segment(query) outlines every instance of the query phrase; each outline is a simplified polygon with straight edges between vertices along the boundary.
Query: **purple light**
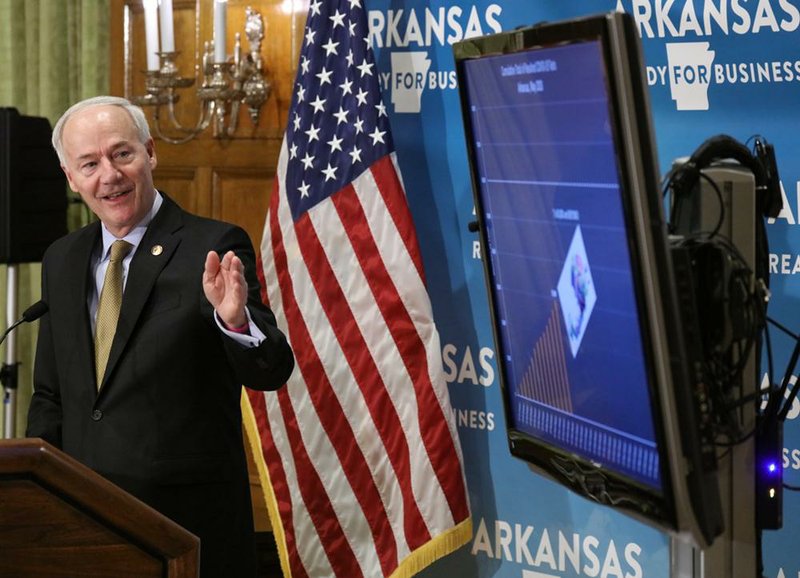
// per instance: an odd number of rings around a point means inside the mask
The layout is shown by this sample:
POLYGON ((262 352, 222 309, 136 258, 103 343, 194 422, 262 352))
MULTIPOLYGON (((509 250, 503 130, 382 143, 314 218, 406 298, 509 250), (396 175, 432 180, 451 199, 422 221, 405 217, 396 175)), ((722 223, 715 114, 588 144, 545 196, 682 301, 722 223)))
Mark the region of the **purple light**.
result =
POLYGON ((776 471, 776 467, 775 463, 769 463, 768 467, 768 471, 771 473, 776 471))

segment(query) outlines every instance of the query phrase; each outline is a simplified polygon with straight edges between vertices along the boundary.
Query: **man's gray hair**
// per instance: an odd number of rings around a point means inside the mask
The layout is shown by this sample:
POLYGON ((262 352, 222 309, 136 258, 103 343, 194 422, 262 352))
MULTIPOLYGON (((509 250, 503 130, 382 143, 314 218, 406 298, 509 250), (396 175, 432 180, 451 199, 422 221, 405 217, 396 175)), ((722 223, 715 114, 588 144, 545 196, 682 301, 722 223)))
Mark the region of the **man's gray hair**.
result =
POLYGON ((133 104, 125 98, 113 96, 97 96, 79 102, 73 105, 59 118, 54 127, 52 135, 52 143, 53 147, 57 153, 60 163, 65 166, 65 161, 62 140, 64 126, 69 118, 74 114, 82 110, 95 106, 117 106, 126 110, 131 117, 137 129, 139 139, 142 144, 146 143, 150 136, 149 126, 145 115, 143 111, 140 107, 133 104))

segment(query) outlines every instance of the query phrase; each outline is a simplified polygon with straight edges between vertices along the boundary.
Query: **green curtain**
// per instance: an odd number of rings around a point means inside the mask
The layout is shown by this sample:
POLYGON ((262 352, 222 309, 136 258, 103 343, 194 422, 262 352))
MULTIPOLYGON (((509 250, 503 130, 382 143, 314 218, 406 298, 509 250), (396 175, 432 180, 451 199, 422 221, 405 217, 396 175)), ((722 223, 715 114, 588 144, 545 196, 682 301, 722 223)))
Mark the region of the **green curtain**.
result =
MULTIPOLYGON (((52 124, 74 101, 109 92, 109 26, 110 0, 0 0, 0 107, 15 107, 22 115, 47 117, 52 124)), ((32 390, 32 372, 38 323, 22 325, 17 331, 15 358, 19 365, 16 417, 16 436, 24 435, 28 405, 32 390)), ((40 264, 23 264, 16 266, 17 315, 40 297, 40 264)), ((0 301, 3 305, 0 315, 0 327, 5 328, 12 320, 7 319, 8 288, 8 267, 0 265, 0 301)), ((72 229, 84 224, 86 212, 72 202, 67 226, 72 229)), ((0 414, 0 437, 5 428, 3 410, 0 414)), ((1 360, 5 363, 7 355, 5 344, 0 349, 1 360)), ((73 201, 75 196, 65 191, 73 201)))

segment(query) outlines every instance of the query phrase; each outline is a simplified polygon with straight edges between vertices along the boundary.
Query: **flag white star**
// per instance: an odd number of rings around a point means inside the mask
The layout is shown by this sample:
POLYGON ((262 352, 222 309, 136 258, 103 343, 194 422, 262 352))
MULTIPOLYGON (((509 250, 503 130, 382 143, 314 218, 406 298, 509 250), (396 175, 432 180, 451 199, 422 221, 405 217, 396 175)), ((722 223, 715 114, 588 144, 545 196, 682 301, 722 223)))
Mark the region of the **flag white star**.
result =
POLYGON ((356 32, 355 31, 356 27, 356 23, 355 21, 351 21, 349 24, 349 35, 351 36, 355 36, 356 32))
POLYGON ((302 184, 297 188, 300 193, 301 198, 304 198, 309 196, 309 190, 310 186, 303 181, 302 180, 302 184))
POLYGON ((308 73, 309 69, 310 61, 305 55, 302 55, 301 60, 301 67, 302 71, 304 74, 308 73))
POLYGON ((349 0, 350 5, 351 9, 355 7, 357 7, 361 8, 362 7, 361 2, 361 0, 349 0))
POLYGON ((354 125, 355 131, 356 129, 356 134, 361 134, 364 130, 363 128, 364 120, 360 118, 355 121, 354 125))
POLYGON ((377 109, 378 113, 378 117, 385 116, 387 116, 386 109, 385 105, 384 105, 383 101, 381 101, 374 107, 377 109))
POLYGON ((312 103, 311 101, 310 105, 314 108, 315 113, 317 112, 321 112, 324 110, 324 106, 326 101, 326 99, 322 99, 318 94, 316 98, 312 103))
POLYGON ((320 15, 320 8, 321 4, 322 4, 320 0, 315 0, 310 6, 311 12, 312 10, 312 15, 320 15))
POLYGON ((327 141, 327 143, 330 147, 332 153, 337 150, 338 150, 342 151, 341 144, 343 140, 342 138, 338 138, 334 135, 332 139, 333 140, 327 141))
POLYGON ((309 142, 311 142, 315 140, 319 140, 318 134, 320 130, 320 128, 315 127, 312 125, 309 130, 305 131, 305 133, 309 138, 309 142))
POLYGON ((347 94, 352 94, 352 88, 351 88, 353 83, 351 80, 347 79, 345 82, 339 85, 343 92, 343 96, 347 94))
POLYGON ((292 143, 291 147, 290 148, 290 159, 293 159, 297 157, 297 147, 296 143, 292 143))
POLYGON ((306 35, 305 34, 307 44, 310 45, 314 44, 314 39, 316 32, 316 31, 309 29, 308 28, 306 35))
POLYGON ((329 17, 333 24, 333 30, 338 26, 344 26, 344 22, 343 22, 345 15, 344 13, 340 13, 338 9, 337 9, 335 14, 329 17))
POLYGON ((344 110, 342 106, 340 106, 339 111, 333 114, 335 115, 333 115, 337 120, 337 126, 342 123, 347 121, 347 111, 344 110))
POLYGON ((366 75, 372 75, 372 69, 373 63, 368 63, 365 58, 362 62, 362 64, 356 67, 361 73, 362 79, 366 75))
POLYGON ((301 119, 298 113, 296 111, 294 114, 293 125, 294 131, 299 130, 301 123, 301 119))
POLYGON ((313 167, 313 162, 315 158, 314 156, 311 156, 307 151, 305 155, 300 161, 304 166, 304 169, 307 170, 313 167))
POLYGON ((354 164, 361 161, 361 151, 358 147, 354 147, 348 154, 351 156, 351 163, 354 164))
POLYGON ((304 101, 305 99, 305 89, 302 85, 298 84, 297 98, 297 102, 300 103, 304 101))
POLYGON ((327 83, 331 83, 330 77, 334 72, 323 68, 320 73, 316 74, 315 76, 320 79, 320 87, 327 83))
POLYGON ((387 133, 384 131, 379 131, 377 127, 375 127, 375 130, 369 135, 373 140, 373 145, 377 144, 379 142, 384 143, 383 136, 387 133))
POLYGON ((327 168, 322 170, 322 174, 323 172, 326 176, 325 181, 326 182, 329 180, 335 179, 335 175, 337 168, 338 167, 332 167, 330 163, 328 163, 327 168))
POLYGON ((333 42, 333 38, 329 38, 328 42, 322 46, 324 47, 326 53, 326 56, 330 56, 331 54, 338 55, 336 48, 339 44, 339 42, 333 42))
POLYGON ((348 67, 353 65, 354 61, 354 57, 352 49, 350 49, 346 58, 346 61, 348 65, 348 67))
POLYGON ((363 105, 367 103, 366 102, 368 94, 367 92, 360 88, 358 93, 356 96, 359 105, 363 105))

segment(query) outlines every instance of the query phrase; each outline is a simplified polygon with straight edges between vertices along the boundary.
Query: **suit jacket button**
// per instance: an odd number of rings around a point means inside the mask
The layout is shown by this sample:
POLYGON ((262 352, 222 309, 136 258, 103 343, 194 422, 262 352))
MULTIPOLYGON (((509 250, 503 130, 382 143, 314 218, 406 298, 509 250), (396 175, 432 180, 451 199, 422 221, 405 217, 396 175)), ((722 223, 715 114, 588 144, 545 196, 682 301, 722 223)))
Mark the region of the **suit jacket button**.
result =
POLYGON ((97 409, 92 412, 91 416, 92 420, 96 421, 100 421, 102 419, 103 415, 102 411, 97 409))

